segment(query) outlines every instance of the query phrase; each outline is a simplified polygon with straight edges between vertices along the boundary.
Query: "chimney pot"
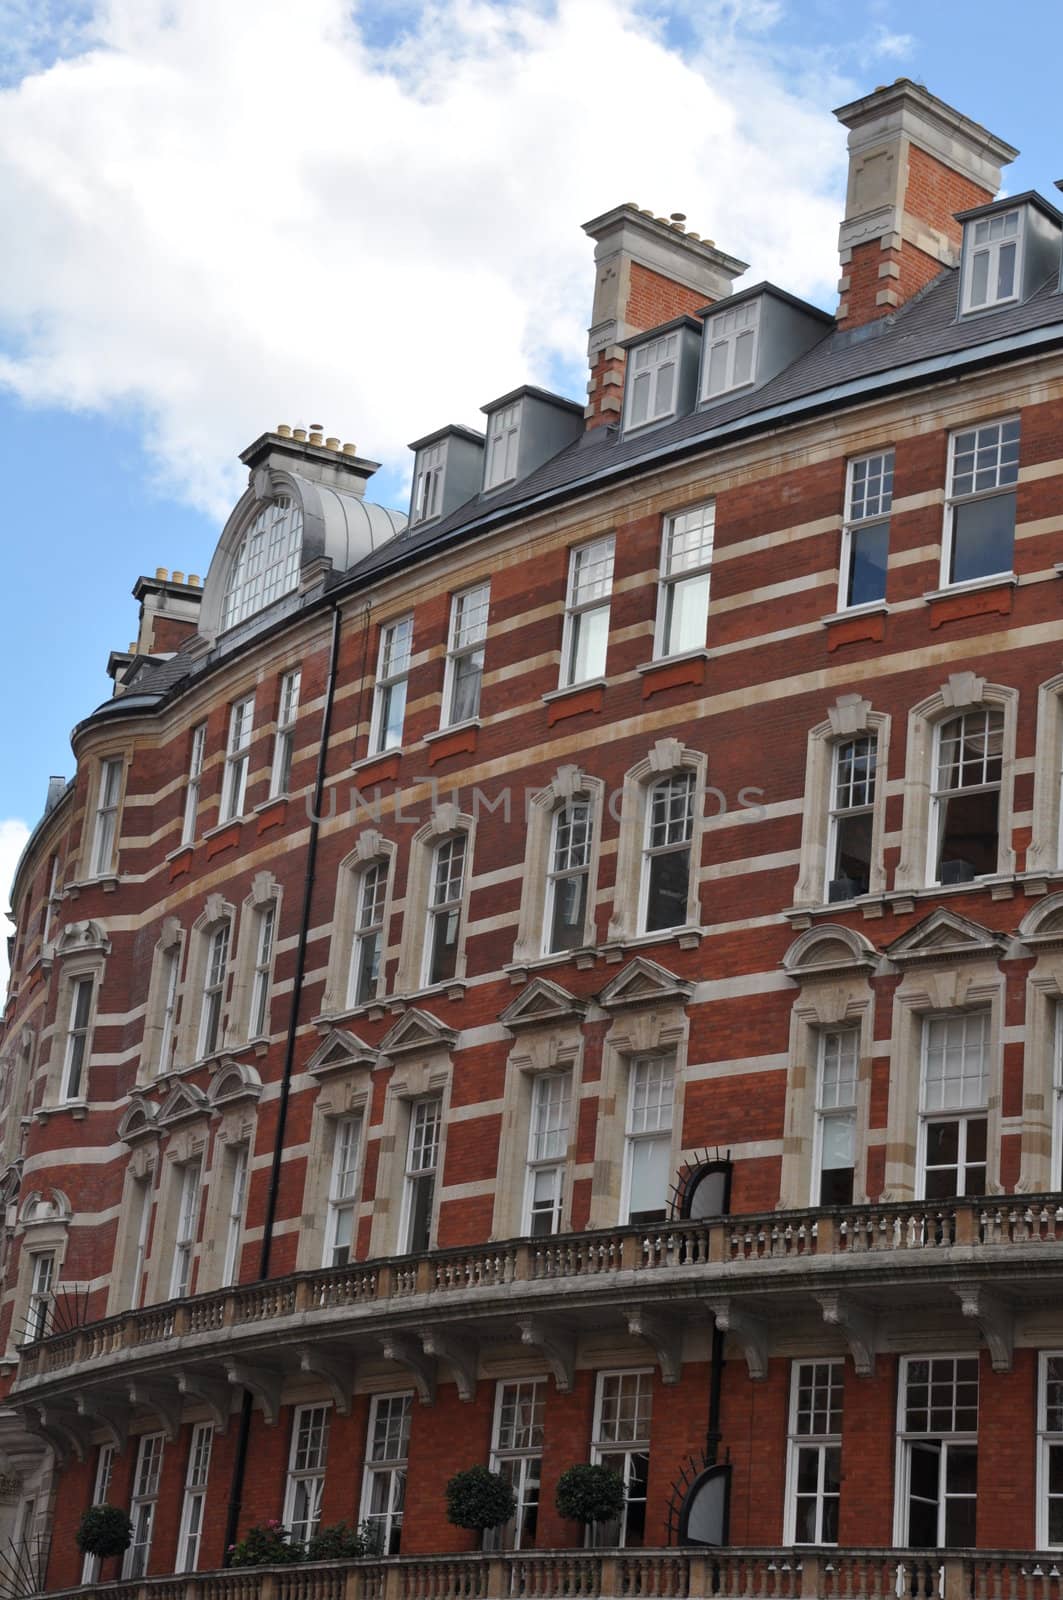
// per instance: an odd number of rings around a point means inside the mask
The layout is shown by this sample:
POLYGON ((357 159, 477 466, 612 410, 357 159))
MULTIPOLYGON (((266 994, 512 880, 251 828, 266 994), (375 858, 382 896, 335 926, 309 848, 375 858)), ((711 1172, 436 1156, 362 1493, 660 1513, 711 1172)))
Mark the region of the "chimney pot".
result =
POLYGON ((338 437, 331 436, 326 438, 325 443, 325 447, 332 451, 337 451, 340 446, 340 441, 338 437))
POLYGON ((307 432, 305 428, 297 427, 293 429, 292 436, 296 441, 303 442, 307 439, 307 432))
POLYGON ((202 581, 200 575, 190 573, 187 580, 190 586, 199 587, 202 581))
POLYGON ((357 447, 355 443, 345 442, 342 446, 342 453, 349 456, 357 457, 357 447))
POLYGON ((169 575, 167 568, 160 566, 156 568, 155 575, 156 579, 162 581, 166 581, 169 575))
POLYGON ((291 437, 292 431, 291 427, 284 423, 277 425, 276 431, 277 435, 286 438, 291 437))
POLYGON ((172 580, 176 583, 184 583, 184 574, 182 571, 174 570, 172 574, 172 580))

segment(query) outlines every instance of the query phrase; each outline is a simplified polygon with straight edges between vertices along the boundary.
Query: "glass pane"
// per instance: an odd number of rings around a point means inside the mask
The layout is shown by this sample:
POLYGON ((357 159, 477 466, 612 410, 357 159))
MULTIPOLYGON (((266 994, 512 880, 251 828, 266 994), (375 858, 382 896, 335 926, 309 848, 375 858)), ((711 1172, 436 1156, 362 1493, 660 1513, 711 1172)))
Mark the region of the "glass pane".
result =
POLYGON ((733 383, 735 387, 752 381, 755 338, 755 330, 749 330, 738 335, 735 346, 734 374, 733 383))
POLYGON ((629 1200, 629 1219, 633 1221, 658 1220, 666 1215, 672 1175, 670 1161, 671 1135, 660 1138, 643 1138, 632 1141, 630 1161, 629 1200))
POLYGON ((822 1118, 822 1167, 826 1170, 834 1168, 852 1168, 855 1136, 855 1114, 839 1114, 822 1118))
POLYGON ((847 897, 866 894, 869 889, 872 842, 873 814, 868 812, 837 818, 835 832, 836 843, 831 884, 846 888, 847 897))
POLYGON ((883 599, 885 595, 889 537, 889 523, 883 523, 853 530, 851 534, 850 564, 847 605, 855 606, 883 599))
POLYGON ((980 250, 975 253, 972 263, 971 280, 971 305, 978 306, 985 304, 988 296, 989 250, 980 250))
POLYGON ((649 881, 646 912, 646 932, 683 926, 687 919, 690 853, 688 849, 680 849, 652 857, 649 863, 649 881))
POLYGON ((572 619, 572 626, 569 682, 576 683, 602 676, 605 670, 609 630, 609 609, 607 605, 577 614, 572 619))
POLYGON ((554 883, 553 902, 549 950, 556 951, 575 949, 582 945, 584 938, 588 876, 584 871, 576 876, 557 879, 554 883))
POLYGON ((1012 569, 1015 521, 1015 492, 1006 492, 991 497, 954 506, 950 582, 956 583, 1001 573, 1009 573, 1012 569))
POLYGON ((428 978, 429 984, 444 982, 454 977, 456 971, 460 922, 460 910, 442 911, 433 916, 431 931, 431 954, 428 978))
POLYGON ((480 691, 484 660, 484 651, 478 650, 454 660, 450 722, 459 722, 475 717, 479 710, 480 691))
POLYGON ((852 1167, 838 1167, 824 1170, 821 1175, 819 1203, 823 1205, 849 1205, 853 1202, 854 1180, 854 1172, 852 1167))
POLYGON ((978 877, 995 874, 998 870, 999 850, 998 818, 999 806, 999 790, 991 790, 955 794, 940 802, 940 842, 938 862, 938 881, 944 883, 969 882, 978 877))
POLYGON ((407 691, 407 681, 403 679, 386 687, 382 692, 378 749, 390 749, 400 747, 402 742, 407 691))
POLYGON ((706 572, 671 584, 666 591, 663 654, 671 655, 705 647, 710 583, 710 574, 706 572))
POLYGON ((728 352, 728 344, 724 342, 719 342, 712 345, 710 350, 707 392, 710 396, 721 392, 726 387, 726 375, 728 352))
POLYGON ((1015 291, 1015 278, 1016 244, 1007 242, 1000 247, 998 258, 996 299, 1001 300, 1012 297, 1015 291))

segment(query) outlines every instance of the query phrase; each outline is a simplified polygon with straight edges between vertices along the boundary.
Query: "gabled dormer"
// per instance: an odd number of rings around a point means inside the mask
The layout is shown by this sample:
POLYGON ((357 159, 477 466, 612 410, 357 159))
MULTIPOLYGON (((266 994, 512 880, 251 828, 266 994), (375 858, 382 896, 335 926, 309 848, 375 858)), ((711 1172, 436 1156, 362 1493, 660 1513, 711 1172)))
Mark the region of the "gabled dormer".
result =
POLYGON ((704 322, 699 399, 702 406, 711 405, 766 383, 826 336, 835 323, 831 316, 769 283, 761 283, 729 297, 723 305, 711 305, 699 313, 704 322))
POLYGON ((963 227, 958 313, 961 318, 1024 302, 1049 278, 1059 274, 1063 215, 1034 191, 1030 191, 956 214, 963 227))
POLYGON ((583 432, 584 407, 562 397, 531 386, 523 386, 482 407, 487 419, 482 493, 490 494, 528 476, 533 471, 572 442, 583 432))
POLYGON ((646 333, 642 333, 622 342, 620 347, 626 351, 623 429, 625 435, 665 423, 692 411, 696 402, 701 345, 701 324, 695 317, 682 316, 646 333))
POLYGON ((483 470, 484 436, 474 430, 452 424, 409 444, 415 455, 409 522, 411 528, 429 523, 447 515, 480 492, 483 470))

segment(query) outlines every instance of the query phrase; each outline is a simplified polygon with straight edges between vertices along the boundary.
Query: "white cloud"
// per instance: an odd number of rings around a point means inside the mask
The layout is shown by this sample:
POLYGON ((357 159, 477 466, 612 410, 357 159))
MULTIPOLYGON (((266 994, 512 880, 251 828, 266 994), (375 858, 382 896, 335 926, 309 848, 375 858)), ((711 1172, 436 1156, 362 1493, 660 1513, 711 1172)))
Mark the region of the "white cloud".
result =
POLYGON ((766 44, 779 0, 721 0, 707 8, 675 0, 686 43, 670 43, 668 6, 643 14, 637 0, 435 1, 382 49, 377 42, 386 8, 362 7, 369 29, 339 0, 101 0, 86 48, 0 93, 0 214, 10 219, 0 277, 0 382, 28 403, 137 413, 164 486, 216 515, 226 510, 237 482, 234 453, 266 426, 314 420, 402 470, 407 440, 449 420, 477 422, 479 405, 520 381, 548 381, 567 366, 579 388, 592 286, 591 247, 579 224, 622 200, 688 213, 691 226, 795 292, 830 300, 845 141, 828 108, 853 88, 813 65, 786 75, 766 44))
POLYGON ((9 968, 7 953, 7 937, 13 926, 6 916, 9 905, 9 893, 16 866, 30 834, 30 828, 20 819, 0 820, 0 1011, 2 1009, 7 987, 9 968))

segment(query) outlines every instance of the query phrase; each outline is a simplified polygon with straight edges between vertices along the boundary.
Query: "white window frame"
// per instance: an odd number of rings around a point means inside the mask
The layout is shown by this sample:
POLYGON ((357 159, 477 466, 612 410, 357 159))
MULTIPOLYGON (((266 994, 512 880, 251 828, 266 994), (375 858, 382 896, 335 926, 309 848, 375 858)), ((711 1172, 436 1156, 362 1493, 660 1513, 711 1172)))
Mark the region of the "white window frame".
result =
POLYGON ((870 891, 875 849, 875 802, 878 780, 878 737, 876 731, 868 731, 833 741, 831 748, 830 782, 823 901, 828 904, 830 885, 836 879, 839 823, 845 819, 865 815, 870 819, 870 848, 868 868, 868 890, 858 891, 856 898, 870 891), (848 775, 842 774, 842 754, 851 748, 868 763, 863 776, 858 775, 856 762, 851 763, 848 775), (846 791, 849 804, 840 804, 840 798, 846 791))
POLYGON ((129 1309, 134 1310, 140 1307, 144 1275, 148 1257, 148 1241, 154 1193, 153 1174, 135 1182, 135 1188, 140 1200, 140 1209, 137 1220, 137 1229, 132 1281, 130 1288, 130 1302, 129 1309))
POLYGON ((50 944, 54 919, 61 900, 59 889, 59 856, 55 853, 51 858, 49 868, 49 880, 46 894, 42 927, 42 947, 50 944))
POLYGON ((519 463, 519 445, 522 416, 522 400, 517 400, 493 412, 488 420, 484 470, 484 491, 488 492, 516 479, 519 463))
POLYGON ((197 1059, 203 1059, 218 1053, 224 1046, 224 1016, 226 983, 228 978, 231 940, 231 923, 226 917, 204 935, 206 946, 196 1054, 197 1059))
POLYGON ((244 811, 254 719, 254 695, 248 695, 233 703, 230 708, 220 819, 222 823, 240 818, 244 811))
POLYGON ((640 872, 637 930, 639 935, 652 933, 664 937, 672 930, 687 926, 691 879, 698 869, 694 857, 694 843, 697 835, 695 813, 698 802, 698 775, 692 768, 683 767, 646 785, 640 872), (682 850, 687 852, 688 862, 687 898, 681 921, 653 929, 647 927, 649 908, 652 862, 656 858, 682 850), (666 837, 664 843, 654 843, 655 830, 662 824, 655 817, 654 797, 658 792, 672 794, 677 792, 680 785, 689 791, 689 803, 681 818, 672 818, 670 805, 666 810, 663 822, 666 837), (676 822, 682 822, 686 830, 683 838, 668 839, 676 822))
MULTIPOLYGON (((617 1370, 599 1371, 596 1378, 591 1457, 592 1464, 602 1464, 606 1457, 622 1455, 624 1459, 620 1474, 624 1480, 625 1500, 615 1543, 619 1547, 626 1547, 629 1528, 631 1502, 628 1497, 629 1486, 635 1475, 635 1460, 641 1456, 646 1456, 647 1476, 651 1443, 654 1372, 652 1368, 627 1368, 617 1370), (636 1406, 635 1417, 638 1421, 638 1402, 646 1391, 649 1396, 648 1425, 644 1434, 634 1432, 628 1440, 607 1439, 604 1435, 603 1406, 606 1384, 613 1380, 637 1379, 635 1388, 636 1406)), ((588 1544, 599 1542, 598 1525, 592 1525, 588 1530, 588 1544)), ((647 1499, 641 1501, 644 1516, 648 1508, 647 1499)))
POLYGON ((594 855, 594 835, 595 811, 590 796, 580 794, 562 802, 552 813, 542 924, 542 955, 559 955, 585 944, 588 916, 592 910, 591 867, 594 855), (563 885, 578 879, 582 880, 582 888, 577 888, 583 911, 578 924, 578 943, 571 946, 553 944, 553 928, 559 894, 564 893, 563 885))
POLYGON ((810 1204, 816 1206, 826 1203, 822 1200, 823 1159, 828 1140, 826 1134, 828 1125, 835 1122, 848 1122, 850 1130, 850 1149, 854 1188, 855 1184, 860 1037, 860 1026, 841 1026, 818 1029, 811 1189, 810 1204), (836 1083, 829 1087, 828 1078, 833 1077, 830 1045, 833 1040, 842 1041, 838 1053, 836 1083), (842 1099, 843 1091, 851 1080, 851 1099, 842 1099), (842 1050, 848 1052, 843 1060, 842 1050))
POLYGON ((1053 1451, 1063 1452, 1063 1413, 1059 1417, 1059 1426, 1050 1429, 1048 1411, 1050 1363, 1058 1363, 1059 1373, 1050 1375, 1053 1385, 1063 1386, 1063 1351, 1056 1349, 1039 1351, 1038 1366, 1037 1405, 1036 1546, 1038 1550, 1063 1550, 1063 1534, 1054 1542, 1050 1535, 1050 1503, 1053 1498, 1063 1500, 1063 1496, 1050 1496, 1050 1459, 1053 1451))
POLYGON ((537 1075, 533 1080, 529 1124, 522 1231, 527 1236, 546 1237, 561 1231, 569 1141, 571 1136, 572 1072, 551 1072, 537 1075), (535 1231, 535 1219, 547 1212, 537 1207, 537 1188, 540 1177, 552 1182, 553 1188, 549 1227, 535 1231))
POLYGON ((190 1292, 195 1248, 198 1236, 202 1182, 202 1161, 197 1158, 183 1164, 180 1170, 180 1180, 177 1193, 174 1245, 169 1284, 169 1298, 183 1298, 190 1292))
POLYGON ((490 607, 490 582, 484 582, 456 592, 451 597, 447 660, 445 665, 441 728, 462 725, 479 717, 485 649, 490 607), (478 655, 482 658, 479 664, 474 710, 465 712, 461 717, 456 716, 456 698, 461 679, 462 663, 478 655))
POLYGON ((963 506, 1017 492, 1020 466, 1021 440, 1021 418, 1011 415, 976 423, 953 431, 949 436, 946 496, 943 527, 940 585, 943 589, 1012 576, 1014 565, 1014 527, 1011 565, 1007 568, 972 578, 953 579, 952 572, 954 554, 956 511, 963 506), (977 468, 979 454, 992 448, 996 451, 995 482, 976 488, 978 473, 988 473, 989 467, 977 468), (958 444, 974 435, 972 472, 957 473, 958 444), (956 479, 971 476, 971 489, 958 490, 956 479), (1013 427, 1017 430, 1015 440, 1004 440, 1004 430, 1013 427), (1013 443, 1015 461, 1005 460, 1013 443), (988 436, 996 432, 996 445, 991 445, 988 436))
POLYGON ((838 611, 862 611, 865 607, 880 606, 885 602, 885 573, 883 595, 861 602, 850 602, 849 595, 852 574, 853 544, 860 533, 885 524, 887 531, 887 560, 891 518, 895 455, 894 448, 889 448, 849 459, 847 465, 844 518, 842 530, 838 597, 837 604, 838 611))
POLYGON ((447 456, 447 440, 441 440, 418 451, 416 455, 411 504, 410 527, 439 518, 442 510, 442 492, 445 475, 447 456))
POLYGON ((133 1537, 125 1553, 122 1568, 122 1579, 126 1581, 144 1577, 150 1560, 165 1441, 163 1432, 142 1435, 139 1442, 130 1507, 130 1518, 133 1525, 133 1537))
POLYGON ((732 306, 727 304, 707 318, 704 323, 701 391, 702 403, 751 386, 756 380, 759 345, 759 329, 762 297, 753 297, 732 306), (748 376, 736 377, 738 348, 740 340, 752 336, 749 346, 748 376), (712 385, 713 356, 716 351, 723 351, 724 372, 722 382, 712 385))
POLYGON ((162 971, 160 984, 161 1002, 160 1023, 155 1067, 156 1075, 166 1074, 171 1069, 176 1036, 176 1014, 182 949, 178 942, 162 951, 162 971))
MULTIPOLYGON (((620 1214, 625 1224, 652 1227, 653 1222, 637 1223, 631 1219, 631 1201, 634 1182, 634 1169, 640 1147, 652 1145, 665 1149, 670 1173, 675 1114, 677 1078, 675 1056, 669 1055, 635 1055, 627 1064, 627 1084, 624 1158, 620 1214), (661 1092, 654 1101, 641 1098, 640 1081, 657 1082, 661 1092), (661 1120, 666 1110, 668 1114, 666 1122, 661 1120)), ((660 1208, 667 1218, 670 1190, 665 1190, 660 1208)))
POLYGON ((709 500, 701 505, 667 516, 663 522, 654 645, 654 660, 663 660, 685 655, 706 647, 707 630, 715 531, 715 500, 709 500), (698 643, 677 648, 673 643, 677 596, 683 589, 690 589, 696 594, 704 589, 704 618, 698 643))
POLYGON ((278 908, 275 900, 257 909, 255 916, 255 962, 252 977, 248 1033, 248 1040, 269 1038, 270 1006, 278 908))
MULTIPOLYGON (((977 1425, 973 1431, 939 1430, 933 1433, 907 1429, 907 1397, 910 1372, 913 1362, 926 1361, 931 1371, 934 1363, 966 1361, 972 1362, 979 1388, 978 1407, 980 1411, 980 1386, 979 1359, 977 1351, 937 1352, 926 1355, 905 1355, 901 1357, 897 1395, 897 1448, 894 1544, 899 1548, 912 1548, 909 1536, 909 1499, 911 1483, 911 1462, 912 1446, 927 1441, 939 1441, 946 1447, 940 1458, 941 1467, 946 1465, 948 1445, 959 1449, 978 1448, 977 1425)), ((947 1497, 941 1493, 941 1479, 939 1466, 938 1536, 932 1551, 949 1549, 944 1540, 944 1529, 947 1497)), ((959 1376, 954 1367, 954 1384, 959 1376)), ((955 1411, 955 1389, 952 1407, 955 1411)))
POLYGON ((114 868, 118 834, 118 821, 121 798, 124 761, 120 756, 101 760, 93 829, 90 874, 95 878, 111 874, 114 868))
POLYGON ((229 1147, 228 1200, 226 1218, 226 1238, 222 1272, 222 1287, 230 1286, 238 1280, 241 1244, 242 1244, 250 1161, 250 1147, 245 1143, 229 1147))
POLYGON ((299 712, 299 701, 301 686, 301 668, 295 668, 283 674, 280 683, 277 726, 275 731, 269 795, 272 798, 288 794, 290 790, 295 733, 299 712))
POLYGON ((624 425, 625 432, 644 428, 674 416, 677 410, 681 349, 679 329, 629 348, 626 366, 624 425), (642 395, 646 396, 644 413, 636 418, 635 413, 642 395), (662 384, 662 377, 667 372, 667 383, 662 384))
POLYGON ((541 1469, 544 1446, 544 1431, 547 1379, 540 1378, 506 1379, 497 1381, 492 1427, 490 1470, 503 1476, 513 1490, 516 1501, 515 1515, 487 1541, 489 1548, 516 1550, 534 1548, 541 1497, 541 1469), (508 1438, 525 1437, 531 1441, 527 1444, 503 1443, 503 1425, 508 1412, 512 1418, 506 1425, 508 1438), (534 1525, 528 1532, 529 1511, 534 1513, 534 1525), (526 1420, 521 1419, 522 1409, 526 1420))
POLYGON ((326 1473, 332 1407, 327 1402, 296 1406, 293 1413, 283 1517, 283 1524, 291 1531, 292 1544, 304 1544, 315 1534, 320 1524, 326 1473))
POLYGON ((355 1258, 357 1219, 363 1152, 364 1117, 360 1112, 334 1119, 323 1262, 324 1267, 348 1265, 355 1258), (349 1239, 346 1244, 340 1242, 341 1232, 349 1232, 349 1239), (337 1260, 337 1252, 346 1249, 346 1260, 337 1260))
POLYGON ((1022 206, 991 213, 983 217, 971 219, 965 225, 962 307, 962 315, 993 310, 1020 300, 1025 249, 1026 219, 1022 206), (1001 252, 1008 245, 1014 245, 1014 257, 1011 294, 990 293, 991 286, 999 284, 999 263, 1001 252), (976 303, 973 299, 976 258, 982 255, 988 256, 986 280, 986 298, 976 303), (1013 218, 1015 222, 1014 232, 1006 232, 1007 225, 1013 218), (993 237, 996 223, 1000 224, 997 236, 993 237), (982 239, 977 238, 980 230, 985 234, 982 239))
POLYGON ((1063 999, 1055 999, 1052 1008, 1052 1094, 1053 1100, 1052 1123, 1052 1161, 1050 1187, 1054 1190, 1063 1189, 1063 999))
POLYGON ((360 1521, 371 1527, 381 1527, 380 1554, 396 1555, 400 1552, 414 1395, 410 1390, 373 1395, 370 1407, 360 1509, 360 1521), (406 1448, 401 1454, 386 1453, 391 1431, 386 1421, 383 1433, 384 1453, 377 1455, 377 1426, 380 1412, 386 1405, 389 1419, 394 1410, 398 1418, 398 1443, 406 1448), (384 1481, 385 1508, 379 1511, 373 1509, 374 1487, 378 1478, 384 1481))
MULTIPOLYGON (((999 862, 1004 815, 1005 754, 1007 746, 1007 712, 1003 705, 994 702, 967 708, 938 721, 933 729, 927 835, 926 883, 933 887, 941 884, 941 856, 948 802, 953 797, 983 793, 997 793, 997 862, 999 862), (956 785, 948 789, 943 785, 942 743, 945 730, 959 724, 957 740, 959 759, 957 774, 962 780, 965 763, 962 752, 971 737, 984 737, 982 761, 983 773, 987 770, 990 758, 989 749, 990 729, 995 719, 1000 743, 999 759, 1001 770, 998 780, 956 785), (981 719, 979 728, 975 728, 976 719, 981 719), (975 730, 972 736, 968 732, 969 726, 975 730)), ((989 874, 977 874, 970 882, 979 882, 997 875, 998 865, 989 874)))
POLYGON ((366 864, 356 875, 354 925, 346 993, 346 1008, 350 1010, 373 1002, 379 995, 384 976, 385 926, 390 868, 390 859, 380 858, 366 864), (375 974, 369 974, 368 994, 361 995, 367 964, 375 960, 375 974))
POLYGON ((175 1569, 177 1573, 197 1570, 201 1543, 210 1467, 214 1429, 211 1422, 200 1422, 193 1426, 186 1472, 175 1569))
POLYGON ((96 979, 88 974, 73 978, 70 989, 69 1016, 64 1055, 61 1101, 65 1103, 85 1101, 91 1050, 91 1041, 94 1018, 96 979), (83 1013, 80 1004, 83 997, 85 1001, 83 1013))
MULTIPOLYGON (((93 1506, 107 1504, 113 1473, 115 1454, 115 1447, 109 1443, 98 1446, 96 1469, 94 1477, 92 1502, 93 1506)), ((86 1552, 83 1558, 81 1580, 83 1585, 96 1584, 99 1580, 101 1564, 101 1558, 86 1552)))
POLYGON ((409 1122, 406 1143, 402 1211, 400 1226, 400 1254, 421 1253, 415 1247, 414 1231, 417 1215, 416 1197, 423 1183, 429 1189, 426 1249, 431 1249, 434 1230, 436 1196, 438 1187, 442 1133, 442 1099, 438 1096, 430 1096, 409 1103, 409 1122), (430 1120, 434 1122, 434 1134, 430 1140, 423 1136, 430 1120), (434 1119, 429 1116, 431 1108, 435 1110, 434 1119))
POLYGON ((569 565, 562 647, 560 687, 565 688, 596 681, 605 675, 609 638, 609 625, 615 554, 615 537, 610 535, 572 548, 569 553, 569 565), (605 635, 600 664, 596 659, 589 664, 593 668, 577 675, 581 640, 588 626, 596 624, 604 613, 605 635))
MULTIPOLYGON (((783 1541, 786 1546, 797 1545, 797 1512, 799 1455, 804 1452, 813 1452, 817 1458, 817 1484, 815 1494, 816 1537, 800 1542, 809 1546, 836 1547, 838 1541, 823 1539, 826 1502, 833 1497, 827 1490, 827 1454, 836 1450, 840 1462, 842 1442, 841 1414, 844 1403, 844 1362, 839 1359, 798 1359, 792 1361, 788 1425, 784 1527, 783 1541), (839 1413, 837 1430, 816 1428, 816 1419, 825 1409, 828 1421, 835 1410, 839 1413), (809 1393, 811 1403, 805 1408, 800 1402, 804 1393, 809 1393), (817 1402, 817 1396, 823 1396, 825 1389, 826 1405, 817 1402), (837 1407, 831 1404, 836 1389, 838 1396, 837 1407), (801 1426, 807 1412, 810 1426, 801 1426)), ((837 1499, 840 1508, 841 1485, 839 1480, 837 1499)))
MULTIPOLYGON (((970 1122, 981 1121, 986 1127, 986 1160, 973 1164, 984 1167, 987 1184, 989 1179, 988 1104, 992 1074, 993 1033, 991 1011, 987 1008, 977 1008, 925 1014, 920 1019, 920 1063, 919 1118, 916 1187, 916 1198, 925 1198, 928 1172, 927 1149, 929 1123, 958 1122, 957 1174, 967 1167, 967 1143, 970 1122), (980 1097, 952 1101, 945 1098, 944 1090, 948 1080, 943 1077, 941 1096, 932 1096, 928 1076, 932 1031, 938 1024, 948 1028, 959 1024, 965 1032, 971 1019, 981 1019, 984 1046, 980 1097), (931 1104, 932 1098, 940 1098, 940 1104, 931 1104)), ((961 1091, 966 1095, 969 1075, 965 1071, 960 1077, 961 1091)))
POLYGON ((188 776, 186 785, 181 842, 182 846, 190 843, 195 839, 198 816, 207 729, 205 720, 192 729, 188 776))
POLYGON ((237 545, 230 564, 223 601, 221 629, 225 631, 262 610, 298 587, 301 568, 303 529, 302 507, 292 496, 278 495, 258 508, 237 545))
POLYGON ((402 742, 413 641, 413 614, 409 613, 381 627, 370 729, 369 754, 373 755, 402 747, 402 742), (401 714, 397 738, 389 738, 388 728, 392 722, 392 701, 401 695, 401 714))
POLYGON ((27 1307, 25 1342, 30 1343, 48 1336, 50 1329, 50 1313, 55 1300, 55 1287, 58 1275, 57 1255, 55 1249, 30 1252, 30 1286, 27 1307))
POLYGON ((455 981, 458 976, 463 928, 465 887, 469 866, 469 835, 462 831, 448 836, 437 843, 431 854, 427 909, 422 960, 421 985, 426 988, 455 981), (446 944, 453 944, 455 953, 455 972, 448 977, 433 978, 436 926, 446 918, 448 927, 455 918, 453 938, 446 938, 446 944), (461 846, 459 869, 456 876, 453 866, 455 847, 461 846), (443 872, 444 858, 449 864, 443 872))

